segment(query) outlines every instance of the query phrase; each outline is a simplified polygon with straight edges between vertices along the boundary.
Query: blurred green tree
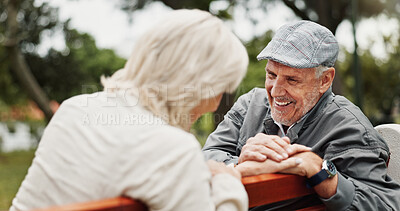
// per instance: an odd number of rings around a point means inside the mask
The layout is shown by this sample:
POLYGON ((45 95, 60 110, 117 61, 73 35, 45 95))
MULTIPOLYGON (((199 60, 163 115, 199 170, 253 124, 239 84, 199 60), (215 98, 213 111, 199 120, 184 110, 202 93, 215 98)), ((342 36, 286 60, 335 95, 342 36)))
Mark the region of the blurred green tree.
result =
MULTIPOLYGON (((0 3, 0 30, 2 41, 2 47, 4 50, 0 51, 3 55, 0 57, 3 61, 8 60, 6 68, 2 69, 2 72, 6 71, 19 81, 19 86, 11 85, 13 89, 12 92, 21 92, 17 90, 22 88, 27 95, 34 101, 43 112, 48 120, 51 118, 53 113, 49 105, 49 100, 32 74, 30 68, 25 59, 24 54, 33 52, 35 48, 40 42, 40 35, 42 31, 53 29, 57 24, 57 10, 48 6, 46 3, 39 6, 34 5, 34 0, 2 0, 0 3)), ((9 76, 3 81, 9 84, 13 82, 9 76)), ((20 95, 16 95, 5 101, 12 100, 20 95)), ((2 75, 8 74, 4 72, 2 75)))
POLYGON ((99 49, 96 45, 94 38, 88 34, 80 33, 69 26, 69 21, 64 22, 58 21, 58 10, 45 3, 39 5, 33 0, 9 1, 0 1, 0 43, 4 44, 0 46, 0 106, 4 107, 9 105, 26 103, 27 98, 32 99, 45 114, 48 121, 52 115, 49 105, 49 99, 61 102, 68 97, 85 92, 93 92, 101 89, 99 79, 101 75, 110 75, 116 70, 124 66, 125 60, 119 57, 111 49, 99 49), (46 55, 39 55, 36 50, 43 41, 43 34, 52 34, 56 30, 63 30, 66 48, 60 51, 50 48, 46 55))
POLYGON ((261 36, 253 39, 249 42, 245 44, 249 57, 249 64, 247 73, 245 77, 239 87, 236 93, 236 98, 241 95, 248 92, 255 87, 261 87, 261 88, 265 87, 265 77, 266 73, 265 71, 266 61, 258 61, 256 58, 257 56, 262 50, 268 42, 272 39, 273 31, 269 30, 261 36))
MULTIPOLYGON (((11 62, 13 58, 22 58, 29 70, 24 72, 32 73, 39 84, 39 88, 43 87, 44 95, 49 95, 51 99, 56 99, 60 101, 83 90, 81 85, 92 85, 99 86, 97 78, 102 73, 108 74, 122 66, 123 60, 119 58, 110 50, 98 49, 95 45, 93 38, 86 34, 80 34, 72 29, 64 30, 66 34, 67 49, 60 51, 50 49, 47 55, 38 55, 34 52, 41 41, 41 33, 52 31, 58 27, 67 27, 62 23, 58 21, 57 9, 51 7, 45 3, 37 3, 33 0, 1 0, 0 5, 0 41, 3 45, 0 49, 0 94, 0 104, 12 104, 29 96, 39 105, 31 87, 17 79, 18 75, 16 69, 22 69, 11 62), (13 54, 10 50, 10 46, 18 50, 21 54, 13 54), (8 20, 13 14, 15 21, 8 20), (5 9, 14 6, 10 11, 5 9), (23 55, 19 57, 14 55, 23 55)), ((282 2, 300 18, 318 22, 335 32, 338 25, 351 17, 351 1, 338 1, 330 0, 326 1, 308 0, 272 0, 268 1, 264 0, 239 1, 235 0, 218 0, 229 6, 214 11, 211 7, 216 0, 157 0, 174 9, 185 8, 198 8, 204 10, 208 10, 222 18, 232 19, 236 5, 246 8, 249 19, 256 24, 257 20, 253 12, 255 8, 268 12, 276 2, 282 2)), ((241 94, 256 86, 263 87, 265 74, 264 70, 265 62, 255 62, 255 57, 270 39, 272 32, 267 32, 264 36, 256 37, 246 44, 250 58, 249 72, 236 93, 241 94)), ((358 1, 359 18, 372 16, 384 13, 389 16, 399 17, 400 2, 393 0, 370 0, 368 1, 358 1)), ((120 8, 129 13, 144 8, 148 4, 156 0, 119 0, 118 4, 120 8)), ((224 95, 220 108, 215 112, 218 116, 215 123, 218 123, 234 101, 233 95, 224 95)), ((336 92, 341 92, 341 81, 335 81, 335 85, 339 87, 336 92)), ((338 75, 345 74, 350 67, 344 70, 338 71, 338 75)), ((367 70, 372 67, 367 63, 361 66, 367 70)), ((344 89, 348 90, 350 84, 346 82, 344 89)), ((339 69, 347 65, 338 65, 339 69)), ((346 77, 346 81, 351 80, 350 77, 346 77)), ((352 60, 346 57, 348 62, 352 60)), ((396 60, 391 59, 389 63, 396 60)), ((362 59, 363 62, 368 60, 362 59)))
MULTIPOLYGON (((361 68, 363 71, 363 82, 362 87, 364 91, 363 101, 365 102, 364 107, 364 112, 374 125, 393 122, 400 123, 400 43, 400 39, 399 37, 396 43, 392 43, 386 42, 387 51, 389 52, 388 57, 383 59, 374 57, 370 49, 365 50, 360 52, 360 58, 361 68)), ((339 64, 341 73, 344 77, 344 95, 354 101, 353 89, 355 82, 353 77, 351 77, 352 72, 351 71, 352 53, 348 52, 345 52, 345 60, 339 64)), ((391 38, 385 38, 387 42, 391 38)))
MULTIPOLYGON (((257 15, 254 11, 260 9, 266 13, 273 8, 274 4, 278 2, 283 2, 286 6, 292 10, 295 15, 302 19, 315 21, 325 26, 335 33, 339 24, 346 20, 351 20, 352 14, 351 1, 343 0, 327 0, 323 1, 319 0, 251 0, 247 1, 233 0, 140 0, 120 0, 119 5, 121 9, 129 13, 139 9, 143 9, 149 3, 158 1, 174 9, 189 8, 196 8, 210 11, 221 18, 230 19, 233 17, 234 7, 239 6, 245 9, 247 13, 246 17, 250 19, 252 23, 257 24, 258 20, 257 15), (222 9, 216 11, 209 7, 214 2, 225 2, 228 6, 222 9)), ((250 87, 259 86, 264 86, 260 79, 264 77, 263 66, 262 69, 260 63, 266 65, 262 62, 256 62, 254 59, 256 54, 249 52, 255 47, 258 51, 267 44, 268 39, 263 40, 263 37, 259 38, 255 37, 253 41, 250 41, 247 45, 251 62, 249 66, 249 71, 238 92, 240 95, 250 87), (266 42, 259 42, 260 39, 266 42), (250 45, 259 45, 254 47, 250 45)), ((384 13, 390 16, 394 16, 399 17, 399 12, 400 2, 396 0, 373 0, 363 1, 359 0, 357 2, 359 19, 367 17, 372 17, 384 13)), ((215 113, 216 117, 216 123, 222 120, 223 115, 228 111, 233 104, 234 100, 234 95, 224 95, 219 108, 215 113)), ((335 93, 342 94, 342 80, 341 71, 338 70, 333 87, 335 93)))
POLYGON ((100 76, 103 75, 109 76, 118 69, 122 68, 126 60, 117 56, 112 49, 98 49, 93 37, 86 33, 81 33, 65 24, 64 33, 66 40, 66 49, 59 51, 52 49, 49 50, 48 54, 43 57, 34 54, 30 54, 26 57, 28 62, 32 68, 32 72, 45 92, 52 99, 61 102, 65 99, 78 94, 98 91, 102 89, 100 82, 100 76))

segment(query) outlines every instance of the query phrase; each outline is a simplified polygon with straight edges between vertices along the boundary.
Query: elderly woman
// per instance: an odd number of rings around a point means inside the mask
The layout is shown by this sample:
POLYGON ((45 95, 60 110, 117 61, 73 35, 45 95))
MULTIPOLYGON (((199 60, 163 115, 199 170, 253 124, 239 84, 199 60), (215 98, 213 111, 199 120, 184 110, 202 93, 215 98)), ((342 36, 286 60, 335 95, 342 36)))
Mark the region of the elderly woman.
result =
POLYGON ((188 131, 192 123, 202 114, 216 109, 224 92, 233 92, 245 74, 248 62, 246 50, 238 39, 220 20, 206 12, 195 10, 179 10, 172 12, 159 23, 142 35, 125 67, 108 78, 102 78, 104 91, 86 95, 79 95, 64 101, 45 130, 31 167, 13 202, 11 210, 23 210, 102 199, 124 195, 143 201, 152 210, 212 210, 224 207, 228 210, 247 210, 247 198, 246 193, 239 179, 241 174, 223 165, 212 169, 219 169, 219 174, 212 175, 202 155, 198 141, 188 131))
POLYGON ((31 167, 12 204, 11 210, 25 210, 102 199, 124 195, 142 201, 152 210, 247 210, 248 206, 247 195, 240 180, 241 176, 239 172, 220 163, 205 162, 197 139, 188 132, 192 123, 204 113, 213 111, 218 107, 222 93, 234 91, 245 74, 248 63, 248 58, 245 48, 238 39, 219 19, 206 12, 195 10, 178 10, 172 12, 139 39, 130 58, 123 69, 119 70, 109 78, 102 77, 104 91, 91 94, 75 96, 63 102, 44 132, 31 167))

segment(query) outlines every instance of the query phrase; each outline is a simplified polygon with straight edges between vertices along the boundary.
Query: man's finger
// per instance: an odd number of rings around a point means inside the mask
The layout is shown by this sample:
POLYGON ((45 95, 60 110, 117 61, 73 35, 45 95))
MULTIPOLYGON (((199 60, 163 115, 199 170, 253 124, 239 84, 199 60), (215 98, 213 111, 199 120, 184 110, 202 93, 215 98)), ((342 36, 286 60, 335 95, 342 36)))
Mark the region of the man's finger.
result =
MULTIPOLYGON (((248 160, 257 161, 263 161, 267 158, 271 159, 275 161, 279 162, 287 158, 288 154, 283 150, 280 151, 287 155, 281 155, 277 153, 274 149, 271 149, 263 145, 245 145, 242 149, 242 151, 240 157, 242 157, 239 162, 243 162, 248 160), (262 154, 263 155, 265 156, 263 158, 262 154)), ((276 147, 278 147, 277 144, 276 147)))
POLYGON ((256 137, 249 138, 242 150, 247 150, 256 151, 273 158, 273 160, 278 161, 278 162, 289 157, 289 153, 285 150, 290 146, 290 141, 287 137, 285 138, 284 139, 278 136, 274 135, 268 135, 260 133, 255 136, 256 137), (274 154, 270 151, 259 147, 264 147, 269 149, 275 152, 274 154))
POLYGON ((285 157, 279 154, 275 151, 266 147, 262 146, 260 150, 259 151, 260 153, 264 155, 268 158, 277 162, 279 162, 287 158, 288 157, 285 157))
POLYGON ((304 161, 300 158, 289 158, 283 161, 278 164, 277 163, 277 167, 276 171, 280 172, 284 172, 282 171, 293 168, 301 164, 304 161))
POLYGON ((311 151, 312 148, 302 145, 297 144, 293 144, 286 148, 286 150, 289 154, 290 156, 294 154, 301 153, 299 152, 304 152, 311 151))
POLYGON ((262 162, 266 160, 267 158, 267 156, 259 152, 251 151, 245 151, 247 152, 243 152, 240 154, 238 162, 239 164, 246 161, 255 161, 262 162))
POLYGON ((289 138, 285 136, 286 137, 282 137, 282 141, 283 140, 288 144, 290 144, 290 139, 289 138))
POLYGON ((285 159, 289 157, 289 156, 286 150, 285 149, 287 146, 286 142, 284 141, 279 137, 275 137, 271 139, 273 140, 266 143, 265 144, 265 145, 267 148, 272 150, 281 156, 285 159))

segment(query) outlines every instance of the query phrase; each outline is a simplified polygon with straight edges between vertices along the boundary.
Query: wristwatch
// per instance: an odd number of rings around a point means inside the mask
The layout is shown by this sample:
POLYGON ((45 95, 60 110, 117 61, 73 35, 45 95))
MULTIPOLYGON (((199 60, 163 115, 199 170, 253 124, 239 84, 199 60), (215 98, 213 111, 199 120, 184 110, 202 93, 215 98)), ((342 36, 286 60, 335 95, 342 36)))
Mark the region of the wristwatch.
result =
POLYGON ((306 184, 308 188, 311 188, 319 184, 323 181, 336 175, 337 173, 337 171, 335 165, 329 160, 324 160, 322 164, 322 168, 319 172, 308 179, 306 180, 306 184))

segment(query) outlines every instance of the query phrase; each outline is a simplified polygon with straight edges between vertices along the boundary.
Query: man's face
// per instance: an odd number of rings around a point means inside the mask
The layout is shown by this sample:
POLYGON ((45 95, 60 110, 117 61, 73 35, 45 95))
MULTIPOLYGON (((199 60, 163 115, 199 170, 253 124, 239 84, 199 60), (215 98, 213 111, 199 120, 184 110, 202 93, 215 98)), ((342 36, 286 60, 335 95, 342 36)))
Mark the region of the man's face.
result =
POLYGON ((265 86, 268 93, 268 98, 271 108, 272 118, 283 125, 288 126, 292 125, 300 119, 316 104, 323 93, 320 93, 320 80, 316 78, 316 72, 315 68, 300 69, 292 68, 271 60, 269 60, 266 67, 266 77, 265 86))

